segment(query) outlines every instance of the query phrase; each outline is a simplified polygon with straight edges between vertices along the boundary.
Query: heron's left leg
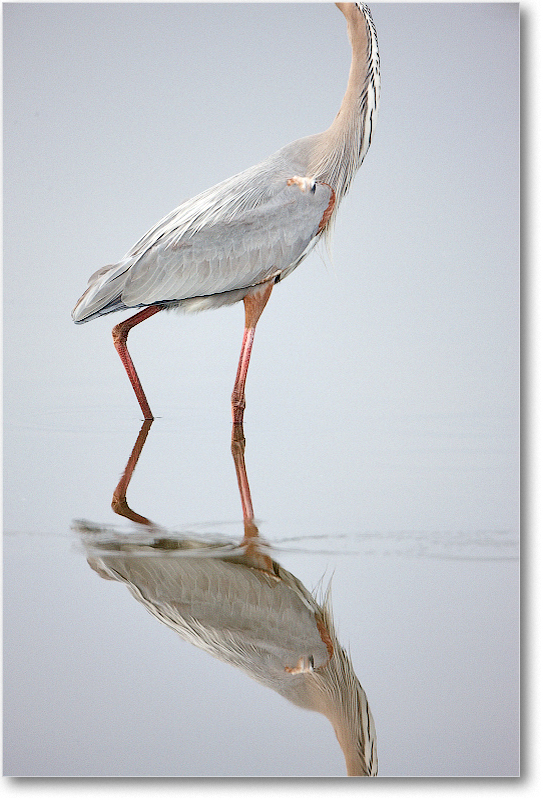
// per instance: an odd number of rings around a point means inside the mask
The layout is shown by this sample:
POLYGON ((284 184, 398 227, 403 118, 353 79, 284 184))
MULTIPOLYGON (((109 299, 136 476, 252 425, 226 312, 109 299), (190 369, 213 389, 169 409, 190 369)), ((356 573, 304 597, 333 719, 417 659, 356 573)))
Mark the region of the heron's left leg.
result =
POLYGON ((245 406, 245 387, 248 369, 254 337, 257 322, 269 299, 273 286, 273 282, 269 282, 244 298, 245 312, 245 326, 241 352, 232 397, 232 414, 234 426, 242 425, 245 406))
POLYGON ((119 355, 124 366, 141 408, 145 420, 152 420, 153 416, 148 403, 142 386, 127 348, 127 339, 129 331, 136 325, 153 315, 162 310, 166 306, 156 305, 152 305, 145 308, 133 316, 115 326, 112 331, 114 345, 119 355))

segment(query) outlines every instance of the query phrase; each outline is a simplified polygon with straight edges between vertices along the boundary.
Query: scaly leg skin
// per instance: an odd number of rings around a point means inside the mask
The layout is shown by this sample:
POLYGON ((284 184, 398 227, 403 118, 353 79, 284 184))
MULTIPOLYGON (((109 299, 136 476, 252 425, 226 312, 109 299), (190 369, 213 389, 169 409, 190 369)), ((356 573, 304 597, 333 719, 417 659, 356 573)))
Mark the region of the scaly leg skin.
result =
POLYGON ((244 298, 245 312, 245 326, 241 351, 236 378, 232 395, 232 414, 234 426, 242 426, 245 407, 245 386, 256 326, 262 312, 271 294, 274 282, 270 282, 244 298))
POLYGON ((231 449, 234 461, 239 491, 241 500, 244 523, 249 524, 253 523, 254 516, 249 485, 246 470, 244 454, 245 452, 245 440, 242 424, 233 424, 232 435, 231 449))
POLYGON ((246 406, 245 395, 245 387, 249 363, 255 331, 254 327, 249 328, 245 327, 244 332, 242 346, 234 388, 232 395, 232 416, 234 426, 242 426, 245 407, 246 406))
POLYGON ((129 331, 136 325, 153 315, 162 310, 165 306, 157 305, 153 305, 145 308, 133 316, 115 326, 112 331, 114 345, 119 355, 124 366, 141 408, 145 420, 152 420, 154 419, 141 384, 130 355, 126 344, 129 331))

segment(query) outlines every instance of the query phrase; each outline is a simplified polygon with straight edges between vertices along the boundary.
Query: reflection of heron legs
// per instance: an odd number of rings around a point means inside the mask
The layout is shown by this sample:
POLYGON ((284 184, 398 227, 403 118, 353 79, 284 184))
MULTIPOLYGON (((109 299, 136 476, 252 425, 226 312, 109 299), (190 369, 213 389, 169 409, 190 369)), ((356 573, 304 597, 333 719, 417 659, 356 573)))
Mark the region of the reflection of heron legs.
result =
POLYGON ((245 549, 245 554, 251 561, 253 567, 271 574, 275 577, 273 570, 273 560, 262 548, 263 543, 255 523, 249 484, 246 471, 245 458, 245 441, 242 423, 233 424, 232 435, 232 453, 234 460, 238 485, 240 493, 244 522, 244 535, 241 545, 245 549))
POLYGON ((270 296, 274 283, 267 283, 260 289, 244 298, 245 312, 245 326, 242 346, 232 398, 232 413, 234 425, 242 425, 245 406, 245 385, 256 325, 261 314, 270 296))
POLYGON ((153 416, 149 406, 144 392, 127 347, 126 343, 129 331, 136 325, 153 315, 165 307, 157 304, 145 308, 133 316, 115 326, 112 331, 114 344, 124 366, 141 408, 145 420, 152 420, 153 416))
POLYGON ((143 423, 122 477, 114 491, 111 505, 114 512, 127 518, 134 522, 149 525, 153 524, 148 519, 136 513, 129 508, 126 498, 126 493, 134 470, 146 440, 149 431, 152 424, 152 420, 146 419, 143 423))

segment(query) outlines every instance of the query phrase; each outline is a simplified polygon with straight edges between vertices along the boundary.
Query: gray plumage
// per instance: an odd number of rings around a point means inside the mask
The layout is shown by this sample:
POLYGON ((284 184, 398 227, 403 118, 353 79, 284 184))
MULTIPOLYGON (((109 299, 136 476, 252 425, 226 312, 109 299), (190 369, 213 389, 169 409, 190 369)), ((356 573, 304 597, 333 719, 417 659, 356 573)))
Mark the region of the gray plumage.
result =
POLYGON ((346 192, 370 145, 380 89, 379 55, 376 32, 368 5, 360 3, 337 3, 347 19, 353 54, 347 90, 339 112, 329 129, 322 133, 300 139, 286 146, 259 164, 220 183, 179 206, 142 237, 117 264, 101 268, 91 276, 88 288, 74 308, 72 316, 76 323, 82 323, 101 315, 124 309, 151 305, 176 306, 186 310, 201 310, 239 301, 261 284, 282 279, 300 264, 323 234, 329 233, 340 201, 346 192))

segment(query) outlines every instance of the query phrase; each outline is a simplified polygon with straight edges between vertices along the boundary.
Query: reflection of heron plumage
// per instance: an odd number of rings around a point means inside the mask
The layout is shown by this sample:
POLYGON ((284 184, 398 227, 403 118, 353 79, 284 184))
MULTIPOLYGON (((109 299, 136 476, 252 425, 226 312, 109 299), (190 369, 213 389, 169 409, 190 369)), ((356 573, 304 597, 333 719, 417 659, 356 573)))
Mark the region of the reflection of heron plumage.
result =
POLYGON ((234 424, 232 431, 232 449, 244 520, 244 536, 240 543, 170 534, 130 508, 127 502, 126 493, 152 423, 144 421, 122 476, 113 494, 112 506, 116 513, 138 524, 138 534, 122 534, 113 528, 77 523, 90 565, 103 578, 126 584, 135 598, 154 616, 189 642, 217 658, 242 670, 251 677, 297 705, 324 714, 332 724, 344 754, 348 775, 377 775, 377 760, 375 728, 366 695, 355 674, 349 656, 338 641, 333 622, 329 590, 320 601, 293 575, 272 558, 256 527, 245 461, 245 440, 242 426, 234 424))
POLYGON ((88 535, 85 539, 90 564, 102 577, 125 583, 133 595, 148 611, 187 641, 223 661, 239 668, 251 677, 297 705, 323 713, 331 722, 344 753, 349 775, 375 775, 377 771, 374 724, 365 694, 354 672, 349 656, 337 641, 328 594, 320 604, 297 578, 253 547, 253 554, 218 555, 212 546, 195 554, 196 542, 169 541, 167 547, 127 544, 113 539, 94 547, 88 535))

